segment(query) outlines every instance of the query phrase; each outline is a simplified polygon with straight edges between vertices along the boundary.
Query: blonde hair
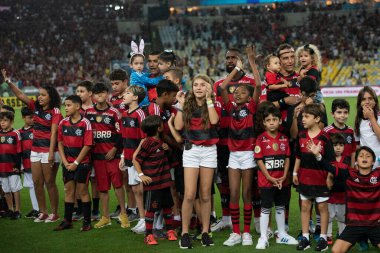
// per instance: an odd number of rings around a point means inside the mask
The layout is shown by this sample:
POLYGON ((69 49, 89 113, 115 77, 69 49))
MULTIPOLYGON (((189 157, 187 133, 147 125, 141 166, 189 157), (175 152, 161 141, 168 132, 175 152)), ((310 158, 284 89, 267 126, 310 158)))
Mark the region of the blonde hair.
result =
MULTIPOLYGON (((187 94, 183 110, 184 112, 183 114, 185 129, 189 129, 191 124, 191 120, 193 115, 193 112, 200 108, 197 104, 195 96, 193 90, 193 85, 195 80, 197 79, 201 79, 206 82, 210 84, 212 90, 212 81, 210 77, 206 75, 198 74, 200 75, 197 75, 193 78, 192 83, 191 89, 187 94)), ((207 105, 206 102, 201 106, 201 111, 202 125, 205 129, 209 127, 210 123, 207 105)), ((213 91, 210 98, 215 102, 215 95, 213 91)))
POLYGON ((306 44, 306 45, 298 47, 295 53, 296 68, 299 69, 302 67, 299 59, 302 52, 306 51, 307 52, 311 55, 311 64, 312 66, 316 66, 319 71, 323 70, 322 69, 322 61, 321 54, 319 50, 315 45, 311 44, 306 44))

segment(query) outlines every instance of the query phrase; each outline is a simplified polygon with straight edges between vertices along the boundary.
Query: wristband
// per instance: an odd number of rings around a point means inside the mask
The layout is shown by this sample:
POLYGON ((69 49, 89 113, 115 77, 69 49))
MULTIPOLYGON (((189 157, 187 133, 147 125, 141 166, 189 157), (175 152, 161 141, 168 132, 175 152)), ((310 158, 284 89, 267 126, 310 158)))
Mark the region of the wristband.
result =
POLYGON ((206 106, 209 108, 214 108, 214 104, 210 104, 206 106))
POLYGON ((9 84, 10 82, 11 84, 11 82, 10 78, 6 79, 4 81, 9 84))
POLYGON ((143 173, 139 173, 138 176, 140 177, 145 175, 143 173))
POLYGON ((320 153, 319 156, 316 156, 316 160, 319 161, 323 160, 322 159, 322 155, 320 153))
POLYGON ((73 163, 78 166, 79 164, 77 160, 76 159, 73 163))
POLYGON ((207 99, 206 101, 207 105, 213 104, 213 101, 211 99, 207 99))
POLYGON ((177 108, 178 113, 179 112, 182 112, 183 114, 183 110, 179 108, 177 108))
POLYGON ((297 176, 299 174, 297 172, 293 172, 293 176, 297 176))
POLYGON ((242 70, 240 68, 236 66, 235 68, 238 72, 242 70))

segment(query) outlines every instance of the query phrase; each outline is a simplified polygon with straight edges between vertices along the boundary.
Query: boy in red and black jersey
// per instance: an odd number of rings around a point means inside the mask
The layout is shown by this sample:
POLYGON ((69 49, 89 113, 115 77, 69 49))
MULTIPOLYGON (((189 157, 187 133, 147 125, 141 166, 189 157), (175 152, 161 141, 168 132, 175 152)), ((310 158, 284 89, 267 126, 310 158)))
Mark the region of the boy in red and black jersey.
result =
POLYGON ((145 97, 146 93, 142 87, 138 86, 130 86, 125 90, 123 102, 128 108, 122 115, 121 133, 123 140, 123 153, 118 167, 123 171, 128 170, 128 183, 131 187, 136 201, 136 205, 139 211, 140 219, 136 226, 132 230, 133 232, 142 233, 145 229, 145 214, 143 202, 143 186, 139 177, 132 163, 133 154, 139 145, 141 141, 145 136, 145 135, 141 129, 141 124, 145 117, 145 112, 138 106, 145 97))
POLYGON ((357 242, 363 238, 369 238, 374 247, 380 248, 380 200, 380 168, 372 169, 376 161, 376 156, 372 149, 366 146, 360 147, 356 152, 355 157, 357 168, 350 168, 346 170, 339 170, 337 167, 330 164, 324 159, 320 153, 321 148, 321 144, 316 144, 310 143, 309 150, 315 155, 315 159, 319 162, 321 167, 328 171, 336 176, 340 176, 344 179, 346 196, 346 226, 332 248, 332 252, 347 252, 357 242))
MULTIPOLYGON (((123 187, 123 176, 119 168, 119 164, 122 151, 122 140, 120 130, 120 114, 116 108, 112 107, 107 103, 108 91, 108 87, 103 83, 96 83, 93 88, 93 95, 96 102, 95 106, 86 110, 86 117, 91 123, 93 129, 95 144, 91 154, 94 170, 95 168, 95 177, 97 188, 100 193, 100 198, 102 202, 102 216, 99 222, 95 224, 95 228, 100 228, 111 224, 108 205, 109 197, 108 191, 111 189, 111 182, 114 188, 118 202, 121 207, 125 207, 125 200, 123 187)), ((121 227, 125 228, 129 227, 129 223, 125 208, 121 208, 120 213, 121 227)))
POLYGON ((309 236, 309 226, 310 212, 313 202, 316 202, 320 212, 321 222, 321 233, 315 251, 322 251, 328 249, 327 240, 328 212, 328 207, 327 202, 329 198, 329 191, 326 183, 327 177, 327 173, 318 163, 311 152, 306 148, 309 141, 316 143, 320 142, 323 147, 322 153, 325 159, 330 162, 335 161, 334 151, 330 140, 326 133, 321 130, 319 124, 323 114, 322 107, 318 104, 309 104, 304 107, 302 113, 302 121, 305 131, 300 131, 296 143, 296 160, 293 175, 293 182, 297 187, 297 191, 300 193, 301 205, 302 239, 297 247, 298 250, 304 250, 310 247, 309 236))
POLYGON ((58 146, 59 152, 63 165, 63 178, 65 190, 65 208, 64 221, 54 230, 57 231, 72 228, 72 217, 74 206, 75 196, 76 190, 81 197, 84 219, 81 231, 87 231, 91 229, 91 205, 90 196, 88 190, 88 182, 91 171, 90 160, 90 151, 93 145, 93 135, 90 122, 80 114, 80 111, 82 103, 80 97, 76 95, 72 95, 66 98, 65 103, 66 118, 61 121, 58 127, 58 146))
POLYGON ((39 208, 35 192, 34 185, 32 177, 31 164, 30 157, 33 140, 33 112, 26 107, 21 108, 22 119, 24 120, 24 125, 19 131, 21 136, 22 154, 22 168, 24 175, 23 186, 29 189, 29 193, 33 209, 24 217, 31 218, 37 218, 39 214, 39 208))
POLYGON ((1 126, 0 135, 0 176, 1 184, 9 210, 7 211, 6 216, 15 220, 21 218, 20 209, 20 191, 22 188, 20 173, 21 169, 22 150, 21 149, 21 138, 20 133, 12 128, 12 125, 14 121, 14 113, 7 111, 3 112, 0 112, 0 128, 1 126))
POLYGON ((260 189, 261 200, 260 237, 257 244, 256 249, 264 249, 269 245, 267 235, 270 212, 274 201, 276 211, 275 213, 278 231, 278 235, 276 239, 277 243, 292 245, 298 244, 296 239, 287 234, 285 227, 285 207, 288 197, 287 189, 282 187, 286 187, 288 183, 286 179, 289 168, 290 158, 289 160, 290 153, 289 140, 286 135, 278 131, 281 124, 281 114, 280 110, 274 107, 269 107, 264 112, 263 117, 263 121, 266 131, 257 138, 255 149, 255 158, 260 169, 258 173, 258 186, 260 189))
MULTIPOLYGON (((345 227, 345 185, 344 180, 339 174, 343 173, 345 172, 338 172, 338 176, 334 177, 330 172, 329 175, 329 179, 333 185, 331 189, 331 194, 328 202, 329 216, 329 221, 327 235, 327 240, 328 244, 332 244, 332 225, 335 217, 338 224, 338 233, 341 234, 345 227)), ((331 141, 333 145, 336 158, 331 164, 336 167, 339 171, 347 170, 350 168, 350 157, 343 155, 345 147, 346 139, 342 134, 332 134, 331 137, 331 141)))
POLYGON ((123 95, 128 86, 128 82, 129 78, 128 73, 121 69, 116 69, 110 74, 110 78, 112 87, 112 89, 114 92, 111 98, 110 99, 112 106, 119 110, 120 114, 127 110, 127 106, 123 102, 123 95))
POLYGON ((152 116, 148 116, 142 123, 141 127, 147 136, 141 143, 134 156, 133 163, 140 179, 144 184, 144 195, 146 211, 145 218, 146 232, 145 243, 149 245, 155 245, 157 242, 152 234, 154 215, 155 212, 163 209, 163 214, 166 225, 167 233, 167 238, 172 241, 178 240, 175 232, 172 228, 172 211, 173 201, 170 189, 172 182, 170 171, 170 166, 163 145, 163 140, 159 137, 163 130, 163 123, 160 116, 154 115, 152 116))

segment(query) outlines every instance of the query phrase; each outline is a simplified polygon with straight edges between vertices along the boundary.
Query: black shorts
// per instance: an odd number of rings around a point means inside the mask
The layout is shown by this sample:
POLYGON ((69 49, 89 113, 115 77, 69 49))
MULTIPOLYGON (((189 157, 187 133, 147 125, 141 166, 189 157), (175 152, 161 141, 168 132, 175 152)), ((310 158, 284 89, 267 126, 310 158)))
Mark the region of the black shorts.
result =
POLYGON ((285 206, 288 202, 288 191, 285 187, 280 190, 276 187, 272 187, 274 188, 260 189, 261 201, 261 207, 269 209, 273 207, 273 203, 277 206, 285 206))
POLYGON ((145 210, 151 212, 155 212, 160 210, 164 208, 172 208, 174 204, 173 201, 171 193, 170 187, 166 188, 157 190, 144 191, 144 202, 145 210))
POLYGON ((89 179, 92 169, 91 165, 87 164, 79 164, 76 169, 75 171, 68 171, 62 163, 63 176, 63 180, 65 184, 70 181, 74 181, 77 183, 81 183, 88 184, 89 179))
POLYGON ((364 238, 368 238, 371 242, 373 246, 377 248, 380 243, 380 226, 371 227, 369 226, 346 226, 342 233, 340 234, 338 239, 348 242, 353 245, 357 242, 358 242, 364 238))

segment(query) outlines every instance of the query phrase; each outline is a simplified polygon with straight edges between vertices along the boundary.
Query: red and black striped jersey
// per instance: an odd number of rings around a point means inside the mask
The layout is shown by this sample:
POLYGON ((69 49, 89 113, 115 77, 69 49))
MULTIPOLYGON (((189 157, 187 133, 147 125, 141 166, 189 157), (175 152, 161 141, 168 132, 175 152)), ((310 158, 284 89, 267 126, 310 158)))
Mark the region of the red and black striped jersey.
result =
POLYGON ((251 101, 241 106, 237 106, 237 104, 233 102, 230 102, 222 107, 225 109, 231 118, 229 126, 228 143, 229 150, 232 152, 235 151, 253 151, 254 145, 254 116, 256 112, 256 103, 251 98, 251 101))
POLYGON ((336 134, 340 134, 344 136, 346 142, 344 146, 344 150, 342 156, 351 157, 352 153, 356 153, 356 146, 354 130, 350 127, 346 125, 345 127, 341 129, 337 127, 333 122, 331 125, 327 126, 324 130, 328 135, 331 139, 331 135, 336 134))
POLYGON ((26 129, 24 127, 18 130, 20 134, 21 138, 22 158, 22 163, 24 172, 32 173, 31 172, 31 163, 30 159, 32 143, 33 143, 33 128, 32 126, 26 129))
MULTIPOLYGON (((233 95, 236 88, 240 85, 247 85, 252 88, 251 91, 251 96, 253 95, 254 89, 256 85, 253 76, 249 75, 250 74, 245 74, 238 80, 231 81, 227 86, 227 90, 229 98, 231 102, 234 101, 233 95)), ((218 132, 220 140, 219 139, 218 145, 223 145, 227 146, 228 144, 228 129, 230 124, 231 118, 229 114, 224 110, 222 110, 219 122, 219 125, 218 132)), ((226 78, 227 76, 222 79, 221 79, 214 83, 213 88, 214 91, 216 95, 216 100, 220 102, 222 105, 223 101, 223 100, 221 96, 221 90, 220 86, 226 78)))
POLYGON ((117 93, 110 98, 110 101, 113 107, 117 109, 120 113, 120 115, 128 109, 128 106, 123 103, 123 95, 119 96, 117 93))
POLYGON ((335 159, 331 164, 338 169, 338 175, 334 177, 334 184, 330 194, 329 203, 334 204, 345 204, 345 179, 340 175, 344 174, 343 170, 347 170, 350 168, 351 158, 342 156, 340 160, 338 161, 335 159))
POLYGON ((63 118, 61 112, 59 108, 55 108, 47 110, 43 110, 43 109, 36 106, 36 102, 34 100, 30 100, 29 105, 28 103, 28 108, 34 112, 33 121, 34 121, 33 134, 33 142, 31 151, 37 152, 41 152, 48 153, 50 148, 51 128, 52 124, 58 125, 63 118))
POLYGON ((91 123, 94 139, 95 144, 91 152, 91 156, 92 160, 105 160, 106 155, 113 147, 117 147, 115 158, 120 158, 122 151, 122 141, 120 128, 121 122, 120 115, 119 111, 115 108, 110 106, 103 110, 99 110, 94 106, 91 108, 87 108, 85 116, 89 121, 91 123))
POLYGON ((160 116, 163 122, 164 128, 164 133, 168 135, 171 135, 170 129, 168 125, 168 121, 171 116, 172 113, 176 114, 177 112, 177 111, 174 107, 166 108, 162 108, 154 101, 152 101, 147 108, 148 115, 155 115, 160 116))
MULTIPOLYGON (((316 81, 318 85, 318 89, 319 89, 319 85, 321 80, 321 73, 316 66, 311 66, 310 68, 306 69, 306 71, 305 75, 310 77, 316 81)), ((301 68, 301 70, 304 69, 306 68, 301 68)))
MULTIPOLYGON (((284 89, 287 95, 288 94, 290 96, 300 96, 300 87, 297 81, 297 77, 300 76, 295 72, 292 73, 286 76, 279 73, 279 76, 289 82, 290 82, 291 86, 284 89)), ((288 118, 288 109, 286 108, 282 110, 281 109, 281 113, 283 122, 285 122, 288 118)))
MULTIPOLYGON (((69 163, 73 163, 77 158, 81 151, 84 146, 93 146, 94 142, 92 129, 91 124, 87 119, 81 116, 81 118, 77 123, 73 123, 71 117, 67 117, 60 122, 58 130, 58 141, 62 142, 64 149, 64 153, 66 158, 69 163)), ((90 152, 88 152, 81 162, 83 164, 90 164, 90 152)))
MULTIPOLYGON (((290 150, 288 137, 284 134, 279 132, 276 137, 271 137, 266 131, 256 139, 255 154, 255 160, 262 160, 270 176, 275 178, 279 178, 284 176, 285 163, 285 159, 290 156, 290 150)), ((273 184, 267 180, 263 173, 258 169, 258 186, 261 188, 272 188, 273 184)), ((284 186, 287 184, 285 180, 282 185, 284 186)))
POLYGON ((121 129, 123 141, 123 145, 124 149, 123 151, 127 167, 130 166, 132 162, 133 154, 139 145, 142 139, 145 138, 145 133, 141 129, 141 124, 145 117, 146 116, 143 110, 139 107, 131 112, 125 111, 122 115, 122 125, 121 129))
POLYGON ((168 161, 167 156, 162 146, 163 142, 160 140, 153 137, 147 137, 142 144, 140 149, 136 157, 136 161, 141 165, 142 171, 144 174, 152 179, 152 182, 148 185, 144 185, 144 190, 148 191, 162 189, 167 188, 171 186, 172 182, 170 171, 170 167, 168 161))
MULTIPOLYGON (((216 127, 216 125, 203 126, 202 121, 202 109, 203 108, 199 107, 192 112, 192 116, 189 129, 184 129, 185 136, 189 141, 196 145, 211 146, 218 143, 219 139, 216 127)), ((221 110, 222 110, 221 105, 218 101, 215 101, 214 106, 220 120, 221 110)))
POLYGON ((6 177, 15 174, 19 174, 13 171, 14 168, 21 169, 21 155, 22 151, 21 146, 21 138, 20 134, 17 130, 13 129, 9 131, 0 130, 0 177, 6 177))
POLYGON ((283 83, 283 79, 282 81, 280 74, 279 73, 275 73, 268 71, 265 74, 265 81, 267 86, 271 85, 275 85, 281 83, 283 83))
POLYGON ((309 138, 308 130, 304 130, 300 132, 296 141, 296 150, 295 154, 297 159, 301 161, 299 170, 298 175, 299 184, 297 188, 297 191, 306 196, 313 197, 325 197, 329 196, 329 191, 326 184, 327 175, 327 171, 319 165, 315 157, 307 148, 307 144, 310 139, 317 145, 320 141, 322 147, 321 154, 328 162, 333 162, 335 159, 335 155, 333 147, 331 142, 328 136, 324 131, 320 131, 318 135, 313 138, 309 138))

